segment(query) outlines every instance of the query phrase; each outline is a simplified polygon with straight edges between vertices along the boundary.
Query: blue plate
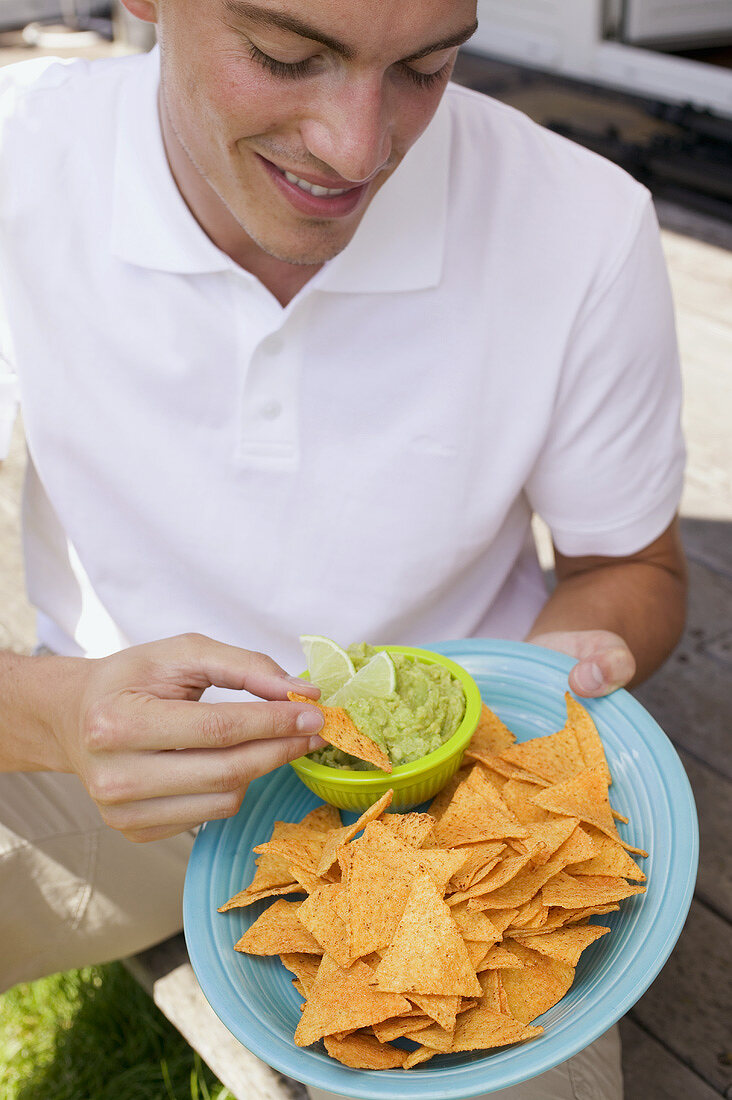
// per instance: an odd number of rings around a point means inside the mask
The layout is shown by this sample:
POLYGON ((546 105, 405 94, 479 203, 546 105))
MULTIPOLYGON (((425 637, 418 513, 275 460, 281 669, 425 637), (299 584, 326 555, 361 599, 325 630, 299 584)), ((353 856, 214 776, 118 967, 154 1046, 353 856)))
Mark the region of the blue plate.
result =
MULTIPOLYGON (((298 1049, 293 1041, 301 1001, 279 959, 236 954, 233 945, 270 902, 218 915, 216 908, 251 881, 255 868, 252 846, 269 838, 275 819, 298 821, 319 802, 287 765, 251 784, 237 817, 205 824, 196 838, 187 872, 184 896, 184 928, 193 969, 214 1011, 242 1044, 274 1068, 302 1082, 343 1095, 368 1100, 456 1100, 512 1086, 551 1069, 590 1044, 631 1008, 656 977, 677 941, 691 902, 698 863, 698 828, 692 792, 680 761, 667 737, 640 704, 624 691, 587 704, 602 737, 613 777, 611 796, 614 808, 631 818, 629 826, 618 826, 626 841, 651 852, 642 865, 648 877, 647 892, 622 902, 618 912, 599 919, 613 929, 583 953, 570 992, 540 1018, 545 1034, 525 1044, 491 1051, 439 1056, 411 1071, 358 1071, 329 1059, 321 1043, 298 1049)), ((485 701, 521 740, 554 732, 566 723, 564 693, 572 660, 564 655, 520 643, 468 640, 428 646, 462 664, 478 683, 485 701)))

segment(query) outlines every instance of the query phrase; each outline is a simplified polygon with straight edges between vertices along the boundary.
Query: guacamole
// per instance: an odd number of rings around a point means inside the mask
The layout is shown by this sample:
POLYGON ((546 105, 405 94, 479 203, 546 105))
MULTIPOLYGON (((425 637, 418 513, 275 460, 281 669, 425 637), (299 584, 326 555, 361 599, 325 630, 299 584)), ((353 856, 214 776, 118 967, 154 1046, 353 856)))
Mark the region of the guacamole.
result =
MULTIPOLYGON (((355 700, 345 708, 355 725, 385 751, 395 767, 417 760, 438 748, 455 733, 465 713, 466 700, 462 685, 441 665, 424 663, 399 653, 390 653, 396 672, 396 691, 385 698, 355 700)), ((376 770, 369 764, 330 745, 309 755, 312 760, 329 767, 359 770, 376 770)), ((357 672, 378 650, 363 643, 348 647, 347 651, 357 672)))

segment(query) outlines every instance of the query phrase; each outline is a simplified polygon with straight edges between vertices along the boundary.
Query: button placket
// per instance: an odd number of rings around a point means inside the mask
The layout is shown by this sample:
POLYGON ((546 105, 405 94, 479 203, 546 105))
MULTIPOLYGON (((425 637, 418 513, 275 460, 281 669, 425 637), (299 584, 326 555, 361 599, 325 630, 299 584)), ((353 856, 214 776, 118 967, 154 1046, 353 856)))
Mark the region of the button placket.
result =
POLYGON ((294 342, 288 343, 280 333, 271 333, 259 341, 253 350, 247 372, 246 383, 243 396, 239 453, 242 460, 258 464, 291 466, 297 459, 297 428, 295 404, 296 359, 297 351, 294 342))

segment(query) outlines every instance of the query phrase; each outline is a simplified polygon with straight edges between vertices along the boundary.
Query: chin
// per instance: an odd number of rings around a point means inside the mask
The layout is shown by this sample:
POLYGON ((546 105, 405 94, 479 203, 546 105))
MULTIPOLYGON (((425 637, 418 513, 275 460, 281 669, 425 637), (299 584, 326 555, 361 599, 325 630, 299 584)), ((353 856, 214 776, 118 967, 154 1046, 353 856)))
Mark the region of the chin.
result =
POLYGON ((350 234, 333 236, 327 232, 302 234, 306 240, 289 238, 285 240, 275 234, 259 233, 244 225, 248 234, 263 251, 276 260, 294 265, 320 265, 334 258, 348 245, 355 232, 355 228, 350 234))

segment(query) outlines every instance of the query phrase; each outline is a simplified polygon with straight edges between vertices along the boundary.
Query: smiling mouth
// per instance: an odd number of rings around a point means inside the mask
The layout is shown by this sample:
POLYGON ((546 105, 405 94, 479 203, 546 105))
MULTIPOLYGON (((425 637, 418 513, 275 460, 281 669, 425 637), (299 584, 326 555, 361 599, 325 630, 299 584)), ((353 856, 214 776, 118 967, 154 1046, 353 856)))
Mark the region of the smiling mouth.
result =
POLYGON ((317 197, 326 197, 342 195, 353 188, 331 188, 311 183, 286 170, 278 169, 283 176, 291 183, 296 185, 302 190, 317 197))

